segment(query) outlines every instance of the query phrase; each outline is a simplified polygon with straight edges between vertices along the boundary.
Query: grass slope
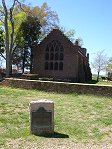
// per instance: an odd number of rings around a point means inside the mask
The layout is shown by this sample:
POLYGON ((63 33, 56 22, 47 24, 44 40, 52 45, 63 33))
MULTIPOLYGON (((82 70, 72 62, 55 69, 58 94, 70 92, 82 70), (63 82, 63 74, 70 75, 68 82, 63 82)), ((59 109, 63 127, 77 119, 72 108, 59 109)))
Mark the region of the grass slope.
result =
POLYGON ((48 148, 52 149, 65 148, 69 149, 74 148, 83 148, 92 146, 96 148, 100 148, 105 145, 106 148, 112 147, 112 97, 100 97, 93 95, 84 95, 72 93, 68 94, 61 94, 50 92, 52 93, 34 90, 29 90, 17 89, 5 87, 0 86, 0 144, 0 148, 27 148, 31 149, 36 148, 46 149, 48 148), (55 105, 55 134, 51 138, 45 137, 41 137, 30 134, 29 129, 29 104, 31 100, 37 100, 40 99, 46 99, 53 100, 55 105))

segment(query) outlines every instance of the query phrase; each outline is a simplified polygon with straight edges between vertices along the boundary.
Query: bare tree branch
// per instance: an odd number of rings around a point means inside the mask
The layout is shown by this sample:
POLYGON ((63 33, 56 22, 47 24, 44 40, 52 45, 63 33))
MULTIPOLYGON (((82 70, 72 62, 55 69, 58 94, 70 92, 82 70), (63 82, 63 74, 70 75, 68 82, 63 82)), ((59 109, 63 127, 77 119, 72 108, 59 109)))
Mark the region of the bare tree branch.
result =
POLYGON ((6 61, 6 57, 1 53, 0 52, 1 57, 5 59, 6 61))
POLYGON ((4 15, 4 12, 2 6, 0 6, 0 13, 4 15))
POLYGON ((19 5, 21 10, 26 13, 31 13, 29 9, 29 11, 23 9, 23 5, 21 4, 22 3, 17 0, 16 1, 19 5))
POLYGON ((107 61, 107 57, 104 53, 104 50, 102 51, 97 52, 94 58, 94 60, 92 64, 92 67, 96 70, 97 74, 97 82, 99 80, 99 76, 100 72, 106 69, 107 61))
POLYGON ((1 18, 0 20, 4 25, 4 22, 1 18))
POLYGON ((0 12, 3 16, 4 14, 4 13, 0 8, 0 12))

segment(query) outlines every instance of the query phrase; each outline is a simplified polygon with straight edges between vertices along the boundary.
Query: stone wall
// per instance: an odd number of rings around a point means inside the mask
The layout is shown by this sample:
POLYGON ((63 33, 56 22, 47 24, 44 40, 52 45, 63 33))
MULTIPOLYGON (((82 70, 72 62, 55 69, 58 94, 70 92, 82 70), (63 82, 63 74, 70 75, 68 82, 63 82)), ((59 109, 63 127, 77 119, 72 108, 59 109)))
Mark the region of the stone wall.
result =
POLYGON ((97 95, 112 96, 112 86, 110 85, 111 86, 97 85, 88 84, 76 83, 58 82, 46 81, 42 81, 30 80, 20 79, 9 78, 5 79, 2 83, 2 85, 6 86, 10 86, 19 88, 30 89, 35 89, 48 91, 59 92, 68 93, 73 92, 80 93, 84 93, 97 95))

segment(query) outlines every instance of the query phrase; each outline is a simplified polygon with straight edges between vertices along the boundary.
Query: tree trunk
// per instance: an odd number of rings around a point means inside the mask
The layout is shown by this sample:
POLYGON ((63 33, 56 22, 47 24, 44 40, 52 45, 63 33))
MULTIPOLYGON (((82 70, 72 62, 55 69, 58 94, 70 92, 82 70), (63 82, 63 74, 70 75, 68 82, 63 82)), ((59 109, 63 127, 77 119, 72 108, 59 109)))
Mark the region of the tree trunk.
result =
POLYGON ((4 21, 5 28, 5 32, 6 36, 5 40, 6 44, 6 77, 9 77, 10 75, 10 55, 9 42, 9 36, 8 23, 8 12, 5 2, 5 0, 2 0, 2 2, 4 10, 5 20, 4 19, 5 23, 4 21))
POLYGON ((25 63, 25 59, 26 53, 25 55, 26 49, 24 49, 23 52, 23 57, 22 70, 22 75, 24 73, 25 63))
POLYGON ((97 79, 97 83, 99 80, 99 73, 101 72, 98 71, 97 79))
POLYGON ((13 53, 14 41, 13 43, 14 37, 14 24, 13 15, 13 11, 15 4, 16 0, 14 0, 12 7, 10 9, 10 18, 11 28, 10 41, 10 75, 12 75, 12 57, 13 59, 12 55, 13 57, 13 53))
POLYGON ((33 52, 32 51, 33 47, 31 47, 31 51, 30 64, 30 73, 32 73, 33 63, 33 52))

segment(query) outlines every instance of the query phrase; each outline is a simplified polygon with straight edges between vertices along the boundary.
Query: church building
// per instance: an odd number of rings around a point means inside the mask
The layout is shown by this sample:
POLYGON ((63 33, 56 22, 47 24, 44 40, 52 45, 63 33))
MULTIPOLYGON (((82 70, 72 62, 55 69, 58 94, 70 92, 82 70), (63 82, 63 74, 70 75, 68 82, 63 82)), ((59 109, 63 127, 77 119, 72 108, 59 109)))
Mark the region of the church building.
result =
POLYGON ((52 78, 53 80, 57 80, 75 82, 85 82, 91 80, 91 71, 89 65, 89 54, 87 54, 87 50, 85 48, 81 48, 78 44, 77 41, 75 45, 58 29, 53 29, 43 40, 40 44, 34 47, 33 52, 33 73, 38 74, 40 78, 52 78))

